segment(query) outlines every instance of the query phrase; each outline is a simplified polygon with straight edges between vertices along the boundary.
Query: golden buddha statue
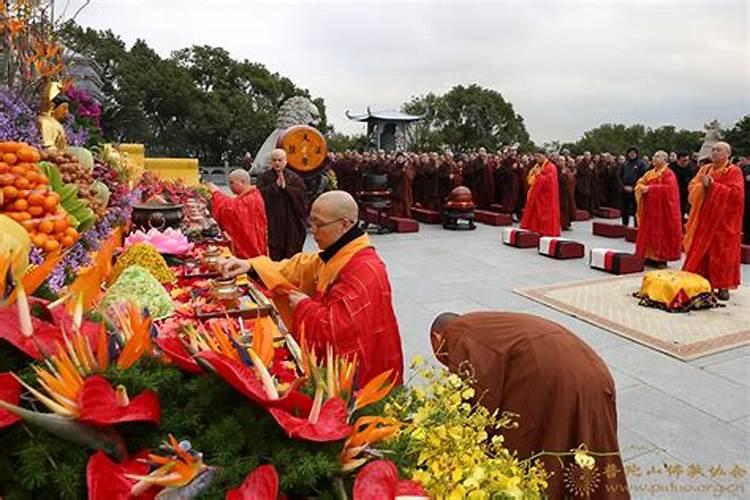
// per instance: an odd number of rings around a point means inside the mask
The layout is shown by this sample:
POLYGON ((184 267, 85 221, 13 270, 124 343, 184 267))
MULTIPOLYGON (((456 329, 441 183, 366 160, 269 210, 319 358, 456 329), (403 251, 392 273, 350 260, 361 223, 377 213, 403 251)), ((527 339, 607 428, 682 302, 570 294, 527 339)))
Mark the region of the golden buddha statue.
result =
POLYGON ((49 81, 43 88, 41 102, 40 113, 37 119, 42 139, 42 145, 45 149, 63 152, 67 149, 67 142, 66 133, 64 128, 62 122, 68 112, 68 107, 67 100, 62 93, 62 87, 59 82, 49 81))

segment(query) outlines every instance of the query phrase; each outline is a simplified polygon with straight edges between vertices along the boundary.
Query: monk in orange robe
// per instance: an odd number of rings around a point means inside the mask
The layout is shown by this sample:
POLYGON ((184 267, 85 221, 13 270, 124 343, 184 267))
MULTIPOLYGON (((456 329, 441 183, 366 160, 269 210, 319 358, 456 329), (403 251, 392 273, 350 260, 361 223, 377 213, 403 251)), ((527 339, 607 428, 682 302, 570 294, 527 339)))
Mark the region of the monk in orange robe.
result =
POLYGON ((717 142, 712 149, 711 157, 712 163, 701 167, 693 180, 689 184, 689 201, 691 206, 684 243, 686 254, 683 270, 699 274, 708 280, 714 289, 718 290, 718 299, 729 300, 729 289, 735 289, 740 285, 741 240, 744 192, 744 185, 742 172, 739 167, 730 163, 731 147, 727 142, 717 142))
POLYGON ((231 197, 223 193, 212 184, 207 184, 212 193, 211 215, 222 229, 231 239, 233 252, 239 258, 249 258, 268 254, 268 242, 267 238, 268 228, 264 201, 260 192, 255 186, 251 185, 250 176, 244 169, 237 169, 229 174, 229 186, 235 197, 231 197))
POLYGON ((681 256, 683 235, 679 187, 676 176, 668 166, 668 154, 663 151, 657 151, 653 156, 653 168, 649 170, 638 180, 634 189, 637 206, 637 217, 638 233, 636 243, 636 254, 644 258, 656 267, 664 267, 666 262, 679 260, 681 256))
POLYGON ((578 477, 598 473, 602 481, 592 485, 585 499, 629 499, 618 442, 615 384, 604 361, 577 336, 562 326, 543 318, 527 314, 507 312, 476 312, 462 315, 443 313, 436 318, 431 328, 431 341, 436 358, 452 372, 467 379, 474 388, 476 401, 490 411, 509 412, 517 415, 518 427, 496 431, 504 437, 504 444, 522 460, 540 452, 567 452, 584 444, 591 451, 608 455, 596 457, 595 470, 580 470, 569 456, 562 463, 555 457, 543 457, 546 471, 552 472, 547 493, 550 499, 579 498, 572 489, 578 477), (605 469, 614 474, 604 474, 605 469))
POLYGON ((300 253, 287 260, 275 262, 266 257, 259 257, 249 260, 230 259, 222 264, 222 270, 228 277, 252 271, 272 294, 272 298, 287 328, 300 341, 302 335, 320 356, 324 356, 328 345, 332 346, 335 354, 342 356, 356 356, 359 366, 359 383, 363 384, 387 370, 391 370, 398 383, 402 382, 403 359, 400 333, 392 304, 392 294, 385 265, 372 246, 367 235, 357 225, 358 207, 353 197, 344 191, 330 191, 319 196, 313 204, 309 221, 313 236, 322 252, 316 253, 300 253))
POLYGON ((536 165, 532 167, 527 176, 528 188, 527 198, 520 225, 521 229, 529 230, 544 236, 559 236, 561 231, 559 197, 558 175, 557 168, 547 157, 545 153, 538 152, 535 156, 536 165))

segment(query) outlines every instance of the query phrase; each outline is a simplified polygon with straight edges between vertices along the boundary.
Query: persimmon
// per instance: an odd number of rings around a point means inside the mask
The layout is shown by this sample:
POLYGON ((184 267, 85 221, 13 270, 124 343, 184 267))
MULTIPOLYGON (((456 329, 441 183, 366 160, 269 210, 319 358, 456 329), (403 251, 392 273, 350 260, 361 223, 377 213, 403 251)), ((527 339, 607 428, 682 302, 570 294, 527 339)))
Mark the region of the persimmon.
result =
POLYGON ((63 236, 61 240, 61 243, 63 247, 68 247, 72 246, 75 242, 75 240, 70 236, 63 236))
POLYGON ((26 210, 33 216, 31 217, 37 218, 43 215, 44 213, 44 208, 41 206, 31 206, 26 210))
POLYGON ((57 241, 53 239, 47 239, 47 240, 43 245, 43 247, 42 247, 45 251, 50 252, 54 251, 60 248, 60 243, 57 241))
POLYGON ((3 162, 0 162, 0 174, 3 174, 9 172, 10 168, 11 167, 7 164, 3 162))
POLYGON ((35 163, 40 160, 40 154, 34 149, 26 147, 23 147, 18 149, 16 153, 17 157, 22 161, 30 162, 35 163))
POLYGON ((12 174, 8 173, 2 173, 4 174, 0 174, 0 185, 4 186, 11 185, 14 183, 16 177, 12 174))
POLYGON ((59 195, 56 193, 49 193, 45 198, 43 206, 48 211, 50 211, 57 207, 59 203, 59 195))
POLYGON ((46 185, 50 182, 49 181, 48 177, 43 174, 39 174, 39 176, 37 180, 37 183, 41 185, 46 185))
POLYGON ((28 195, 27 200, 30 206, 37 206, 44 207, 45 197, 43 194, 37 192, 33 192, 28 195))
POLYGON ((10 173, 17 177, 19 176, 23 176, 27 173, 26 172, 27 169, 23 167, 18 165, 15 165, 10 168, 10 173))
POLYGON ((32 171, 28 171, 25 176, 28 181, 32 184, 36 184, 38 182, 39 174, 36 172, 32 171))
POLYGON ((15 186, 9 185, 3 187, 3 193, 5 198, 8 199, 14 199, 19 195, 18 190, 15 186))
POLYGON ((35 246, 39 247, 43 247, 47 240, 47 235, 46 235, 42 233, 37 233, 31 236, 32 242, 35 246))
POLYGON ((20 198, 13 203, 13 208, 18 211, 26 211, 29 207, 29 205, 26 199, 20 198))
POLYGON ((0 143, 0 153, 13 153, 20 149, 22 145, 21 143, 13 141, 5 141, 0 143))
POLYGON ((50 234, 53 233, 54 229, 54 224, 51 220, 47 220, 40 222, 40 223, 38 227, 39 232, 46 234, 50 234))
POLYGON ((16 164, 18 159, 16 155, 12 153, 4 153, 2 157, 4 162, 9 165, 14 165, 16 164))
POLYGON ((20 177, 15 180, 14 185, 20 190, 28 189, 30 188, 30 184, 29 180, 24 177, 20 177))
POLYGON ((67 228, 68 228, 69 224, 68 219, 64 217, 54 221, 54 232, 57 233, 64 233, 67 228))

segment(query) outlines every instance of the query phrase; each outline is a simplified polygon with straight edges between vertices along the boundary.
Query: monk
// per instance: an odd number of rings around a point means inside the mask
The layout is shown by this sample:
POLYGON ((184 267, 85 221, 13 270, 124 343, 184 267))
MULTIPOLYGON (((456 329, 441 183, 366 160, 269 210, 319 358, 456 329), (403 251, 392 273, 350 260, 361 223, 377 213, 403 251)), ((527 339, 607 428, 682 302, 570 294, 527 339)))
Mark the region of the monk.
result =
POLYGON ((275 149, 271 154, 271 164, 272 168, 261 174, 258 180, 258 187, 264 199, 268 223, 268 242, 270 257, 274 260, 279 260, 293 256, 302 250, 306 236, 305 218, 306 219, 305 185, 302 179, 296 174, 287 169, 287 159, 286 152, 282 149, 275 149))
POLYGON ((536 165, 529 171, 527 178, 528 186, 527 199, 520 224, 521 228, 535 232, 543 236, 559 236, 561 228, 560 219, 559 191, 557 167, 548 160, 545 153, 539 152, 535 156, 536 165))
POLYGON ((413 204, 412 183, 414 176, 414 166, 404 152, 398 152, 394 161, 387 163, 388 186, 391 190, 391 198, 392 202, 390 211, 390 215, 405 218, 411 218, 411 208, 413 204))
MULTIPOLYGON (((476 312, 462 315, 443 313, 436 318, 431 327, 431 341, 436 358, 452 372, 471 380, 478 402, 491 411, 509 412, 517 415, 518 428, 500 430, 507 448, 524 460, 541 451, 567 452, 584 444, 592 452, 609 453, 613 456, 596 457, 595 470, 602 478, 586 498, 597 499, 629 499, 618 443, 615 385, 606 365, 594 351, 574 334, 558 324, 534 315, 508 312, 476 312), (618 472, 612 477, 604 474, 605 469, 618 472)), ((554 474, 549 479, 549 499, 575 498, 575 494, 565 480, 581 470, 567 457, 564 470, 557 458, 544 457, 545 469, 554 474)))
POLYGON ((594 176, 591 152, 586 151, 583 156, 576 166, 576 207, 583 210, 587 211, 592 215, 596 208, 594 200, 593 190, 594 176))
POLYGON ((330 191, 323 194, 313 203, 309 222, 313 236, 321 251, 317 253, 300 253, 287 260, 275 263, 266 257, 258 257, 250 260, 230 259, 222 263, 222 272, 229 277, 253 271, 269 291, 287 328, 299 339, 303 333, 307 343, 314 347, 319 355, 324 356, 328 345, 333 347, 335 354, 342 356, 356 356, 359 363, 359 383, 363 384, 386 370, 393 370, 393 376, 400 384, 402 380, 403 360, 400 334, 392 304, 392 293, 385 265, 372 246, 367 235, 357 226, 358 207, 353 197, 344 191, 330 191))
POLYGON ((637 182, 634 189, 637 206, 636 219, 638 230, 636 245, 636 254, 646 259, 647 263, 658 268, 666 267, 666 262, 681 259, 683 238, 681 209, 678 180, 668 165, 668 154, 664 151, 657 151, 653 156, 653 168, 647 171, 637 182))
POLYGON ((729 299, 729 289, 736 289, 740 283, 741 238, 744 194, 744 182, 742 172, 739 167, 730 163, 731 147, 728 143, 720 141, 712 147, 711 156, 712 163, 701 167, 693 180, 689 183, 689 201, 691 206, 684 243, 686 254, 683 270, 699 274, 708 280, 714 289, 718 290, 718 298, 725 301, 729 299))
POLYGON ((231 240, 233 253, 240 258, 249 258, 268 254, 268 227, 264 200, 258 189, 252 185, 249 173, 243 169, 236 169, 230 173, 228 178, 230 189, 235 196, 231 197, 223 193, 214 185, 210 183, 206 185, 212 194, 211 215, 231 240))
POLYGON ((575 191, 575 173, 569 169, 567 160, 563 157, 558 155, 558 163, 555 164, 559 167, 558 173, 560 210, 561 229, 566 230, 571 230, 571 224, 576 218, 575 191))

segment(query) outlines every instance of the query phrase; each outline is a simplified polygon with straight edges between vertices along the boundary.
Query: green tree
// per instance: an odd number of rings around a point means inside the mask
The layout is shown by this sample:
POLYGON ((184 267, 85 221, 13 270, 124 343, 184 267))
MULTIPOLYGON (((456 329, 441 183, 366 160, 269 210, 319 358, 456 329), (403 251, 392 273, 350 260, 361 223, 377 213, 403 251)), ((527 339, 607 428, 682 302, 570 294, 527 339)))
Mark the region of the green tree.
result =
POLYGON ((514 111, 513 106, 497 91, 473 84, 468 86, 458 85, 440 97, 432 93, 414 98, 404 105, 404 110, 409 113, 426 115, 422 122, 418 124, 415 133, 418 149, 435 149, 444 145, 459 151, 483 146, 491 150, 496 149, 505 144, 518 142, 525 147, 531 146, 531 142, 522 117, 514 111))
POLYGON ((347 134, 332 132, 327 139, 327 143, 329 151, 336 152, 343 152, 349 150, 363 150, 367 149, 367 138, 364 134, 348 135, 347 134))
POLYGON ((563 147, 568 147, 575 155, 587 151, 594 153, 607 152, 614 154, 623 154, 631 147, 636 147, 642 155, 651 155, 658 150, 664 150, 668 152, 688 151, 687 152, 697 151, 702 143, 703 133, 684 129, 677 130, 674 126, 668 125, 653 129, 640 124, 628 126, 623 124, 611 124, 607 123, 587 131, 583 135, 577 142, 564 144, 563 147))
POLYGON ((734 156, 750 156, 750 114, 743 116, 731 129, 724 131, 724 140, 728 142, 732 147, 734 156))
MULTIPOLYGON (((309 92, 296 86, 290 79, 269 71, 265 66, 245 60, 237 62, 225 49, 208 46, 195 46, 176 51, 167 58, 162 58, 140 39, 128 50, 122 40, 111 32, 86 29, 71 23, 65 28, 65 39, 68 46, 94 61, 101 69, 105 99, 103 105, 102 126, 106 137, 117 142, 143 142, 153 156, 194 156, 205 164, 238 163, 247 151, 254 154, 275 126, 276 116, 280 105, 290 97, 299 95, 311 98, 309 92)), ((325 104, 322 98, 311 99, 320 111, 322 132, 328 132, 325 104)))

